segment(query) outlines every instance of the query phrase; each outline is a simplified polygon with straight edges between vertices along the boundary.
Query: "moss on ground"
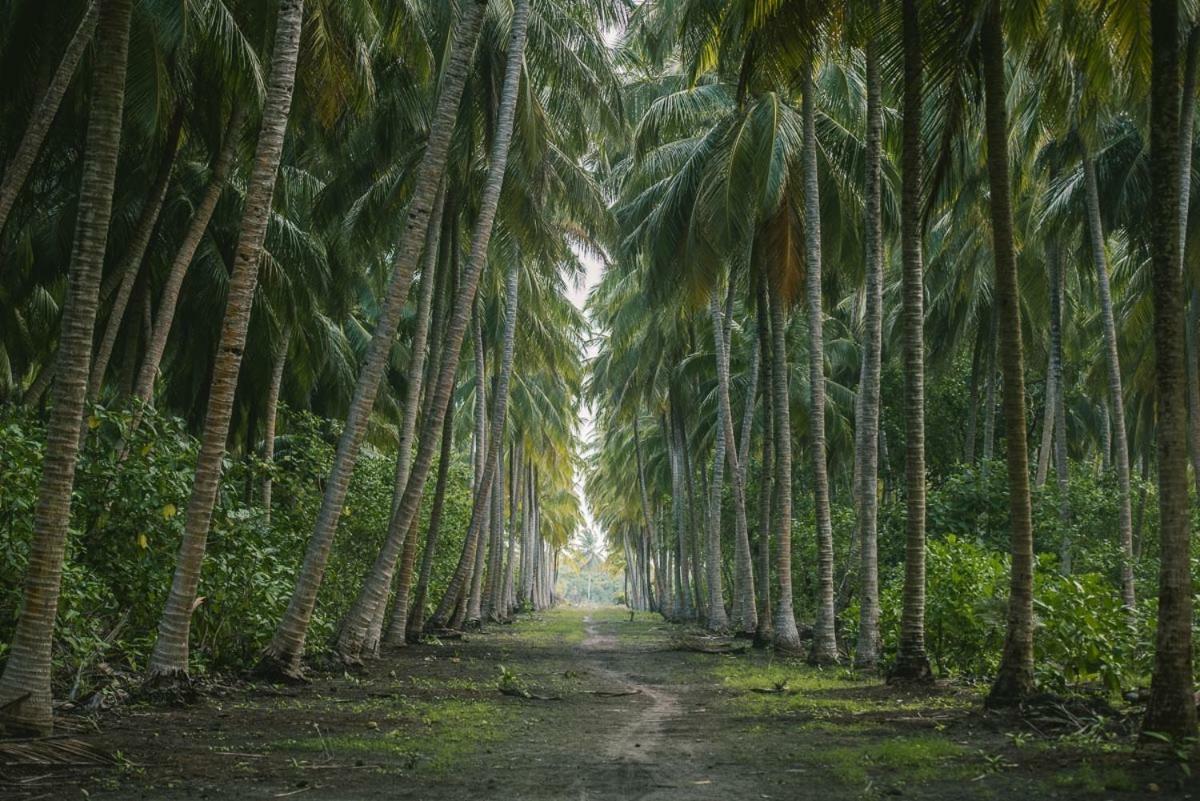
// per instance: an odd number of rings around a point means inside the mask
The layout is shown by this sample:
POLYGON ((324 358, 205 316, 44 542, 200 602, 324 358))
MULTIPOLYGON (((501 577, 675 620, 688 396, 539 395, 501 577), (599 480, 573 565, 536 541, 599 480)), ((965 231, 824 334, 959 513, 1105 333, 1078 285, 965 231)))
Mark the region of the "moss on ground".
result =
POLYGON ((515 711, 497 702, 451 699, 441 699, 433 701, 408 701, 401 704, 402 720, 398 726, 379 726, 376 721, 368 721, 362 734, 317 735, 310 737, 277 741, 270 747, 284 750, 324 754, 332 760, 361 758, 366 755, 384 756, 402 768, 419 772, 444 773, 460 765, 468 755, 487 745, 502 740, 511 729, 515 711))

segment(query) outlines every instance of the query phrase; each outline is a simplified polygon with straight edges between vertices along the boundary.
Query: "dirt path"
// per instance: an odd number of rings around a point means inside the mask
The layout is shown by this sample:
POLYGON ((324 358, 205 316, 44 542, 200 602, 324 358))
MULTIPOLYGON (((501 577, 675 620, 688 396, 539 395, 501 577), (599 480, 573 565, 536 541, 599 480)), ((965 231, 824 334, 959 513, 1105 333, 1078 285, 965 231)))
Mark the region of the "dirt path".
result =
POLYGON ((759 652, 733 656, 672 651, 679 630, 648 614, 631 622, 625 610, 567 610, 531 617, 456 641, 415 646, 387 655, 362 676, 323 675, 303 689, 232 684, 183 710, 131 705, 97 720, 99 731, 74 718, 75 738, 119 754, 118 768, 13 766, 0 759, 0 799, 24 801, 70 799, 421 799, 502 799, 506 801, 704 801, 771 798, 827 801, 898 796, 923 799, 1078 798, 1200 797, 1200 790, 1182 781, 1178 766, 1136 763, 1125 740, 1031 740, 1016 723, 983 716, 971 691, 943 689, 914 696, 836 671, 824 673, 759 652), (526 689, 528 697, 501 694, 500 687, 526 689))

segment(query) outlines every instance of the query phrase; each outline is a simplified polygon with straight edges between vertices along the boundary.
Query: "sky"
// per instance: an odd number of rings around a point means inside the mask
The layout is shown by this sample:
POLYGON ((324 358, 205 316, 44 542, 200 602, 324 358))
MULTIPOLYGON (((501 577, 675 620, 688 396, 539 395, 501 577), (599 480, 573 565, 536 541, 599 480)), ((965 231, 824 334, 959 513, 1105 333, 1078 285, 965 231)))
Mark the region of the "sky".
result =
MULTIPOLYGON (((577 249, 576 253, 585 269, 582 281, 574 286, 568 286, 568 296, 578 309, 583 309, 589 292, 600 280, 603 270, 603 263, 592 254, 577 249)), ((585 404, 580 410, 580 422, 577 436, 581 443, 587 443, 593 438, 595 431, 593 410, 589 404, 585 404)), ((576 477, 576 491, 580 499, 586 527, 595 529, 595 523, 584 488, 584 477, 582 471, 576 477)), ((589 337, 585 346, 585 358, 590 359, 595 353, 595 345, 589 337)), ((599 540, 604 543, 603 538, 599 540)))

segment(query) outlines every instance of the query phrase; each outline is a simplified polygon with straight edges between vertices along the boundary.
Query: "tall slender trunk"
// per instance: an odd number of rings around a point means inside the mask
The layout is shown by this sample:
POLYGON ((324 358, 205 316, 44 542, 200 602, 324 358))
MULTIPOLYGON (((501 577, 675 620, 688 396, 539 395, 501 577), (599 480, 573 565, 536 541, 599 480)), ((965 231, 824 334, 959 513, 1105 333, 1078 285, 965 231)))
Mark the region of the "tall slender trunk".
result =
MULTIPOLYGON (((752 338, 750 363, 747 369, 748 385, 745 394, 740 438, 737 442, 737 464, 730 467, 735 483, 735 574, 734 578, 735 620, 739 632, 745 636, 753 636, 758 627, 753 558, 749 537, 749 526, 746 502, 750 448, 757 398, 761 356, 759 339, 755 334, 752 338)), ((726 356, 727 364, 729 351, 727 339, 726 356)), ((731 429, 726 435, 732 440, 731 429)), ((734 448, 731 441, 726 447, 734 448)))
POLYGON ((1081 146, 1081 153, 1087 209, 1087 228, 1096 273, 1103 333, 1113 434, 1113 459, 1116 469, 1118 485, 1118 542, 1122 552, 1121 583, 1123 601, 1130 609, 1136 604, 1132 560, 1132 498, 1123 391, 1115 318, 1109 284, 1109 270, 1099 206, 1099 193, 1094 164, 1085 144, 1081 146))
POLYGON ((979 399, 979 387, 982 368, 982 363, 986 361, 983 356, 983 336, 985 330, 982 325, 978 325, 974 343, 969 384, 969 393, 966 425, 964 435, 964 464, 973 465, 975 461, 979 399))
POLYGON ((1005 706, 1021 702, 1033 689, 1033 545, 1026 429, 1026 418, 1018 276, 1014 247, 1007 138, 1009 133, 1007 116, 1003 34, 999 0, 990 0, 981 28, 981 47, 984 78, 986 144, 996 277, 995 288, 999 319, 1000 358, 1003 375, 1003 406, 1006 436, 1006 455, 1012 535, 1012 567, 1007 630, 1000 668, 986 702, 991 706, 1005 706))
POLYGON ((171 589, 159 625, 157 639, 147 669, 149 681, 170 681, 187 678, 190 627, 213 510, 216 502, 236 388, 258 276, 258 270, 272 204, 272 199, 291 107, 303 16, 303 0, 281 0, 277 17, 268 89, 254 162, 246 192, 245 207, 229 285, 221 333, 215 359, 202 440, 182 540, 171 589))
POLYGON ((784 299, 778 294, 769 292, 772 342, 771 367, 774 445, 775 483, 776 570, 778 577, 779 595, 772 624, 775 645, 783 651, 798 652, 801 646, 793 609, 793 594, 791 560, 792 487, 792 467, 790 409, 786 344, 786 313, 784 309, 784 299))
MULTIPOLYGON (((387 292, 358 381, 302 567, 290 601, 260 662, 261 671, 286 676, 297 675, 310 621, 351 476, 392 345, 415 265, 425 244, 423 235, 444 173, 453 128, 478 39, 486 0, 475 0, 464 5, 455 27, 451 54, 442 78, 436 107, 396 255, 387 292)), ((435 429, 427 441, 423 441, 409 481, 409 488, 424 486, 446 405, 436 405, 426 428, 435 429)), ((396 553, 420 503, 420 493, 412 494, 407 490, 389 529, 388 543, 396 553)), ((447 346, 447 363, 457 367, 457 349, 464 332, 449 331, 455 344, 447 346)), ((491 223, 486 204, 480 217, 488 216, 486 229, 490 235, 491 223)), ((437 391, 450 391, 442 386, 446 372, 444 364, 437 391)), ((472 296, 477 277, 468 282, 472 296)), ((447 382, 453 383, 453 369, 447 382)), ((395 555, 388 560, 389 571, 395 555)))
MULTIPOLYGON (((421 281, 421 293, 416 314, 417 326, 413 334, 407 384, 397 449, 397 458, 392 497, 392 510, 393 514, 401 499, 407 482, 411 460, 412 441, 415 432, 425 374, 426 349, 432 317, 432 309, 439 257, 440 234, 445 201, 445 188, 444 183, 437 195, 426 233, 425 256, 422 266, 421 281)), ((370 656, 376 656, 379 651, 387 608, 386 599, 372 611, 363 651, 370 656)), ((410 578, 416 543, 415 539, 406 535, 401 565, 407 562, 410 578)))
MULTIPOLYGON (((478 483, 464 551, 452 576, 442 602, 429 621, 429 627, 439 628, 445 624, 451 610, 448 601, 455 594, 462 591, 469 577, 474 592, 476 582, 470 571, 483 569, 482 553, 485 549, 490 513, 491 496, 495 474, 500 468, 500 456, 503 450, 503 436, 507 412, 508 388, 512 370, 519 291, 520 262, 515 260, 509 265, 506 280, 506 302, 502 349, 502 359, 494 393, 490 432, 476 440, 484 447, 482 473, 478 483)), ((474 614, 473 620, 479 620, 480 608, 469 608, 468 615, 474 614)), ((486 419, 486 413, 481 413, 481 419, 486 419)), ((485 434, 480 428, 479 435, 485 434)))
POLYGON ((676 614, 682 619, 687 620, 694 617, 694 612, 688 578, 686 550, 687 535, 687 502, 683 474, 683 457, 679 428, 674 403, 670 403, 670 421, 669 428, 670 446, 670 463, 672 478, 672 514, 676 537, 676 614))
POLYGON ((164 203, 178 149, 183 122, 183 105, 179 104, 170 123, 164 144, 164 150, 155 178, 145 202, 129 246, 121 263, 114 273, 118 285, 92 366, 88 386, 88 400, 95 401, 99 396, 103 382, 145 254, 164 203))
POLYGON ((0 683, 0 723, 10 728, 48 734, 53 728, 50 678, 52 645, 70 515, 81 420, 83 416, 99 290, 111 213, 121 134, 132 0, 103 0, 98 25, 100 41, 85 144, 85 160, 79 194, 77 222, 62 318, 57 377, 53 390, 47 438, 21 609, 0 683))
POLYGON ((134 397, 143 404, 149 403, 153 394, 154 384, 172 325, 183 280, 206 230, 234 163, 237 149, 246 115, 245 105, 236 102, 226 132, 226 137, 214 160, 212 172, 200 201, 192 215, 179 248, 172 262, 160 292, 152 333, 146 344, 146 351, 134 385, 134 397))
POLYGON ((920 28, 916 0, 904 0, 903 40, 904 60, 901 225, 903 276, 903 320, 904 354, 906 540, 900 640, 893 677, 906 680, 929 680, 931 672, 925 648, 925 525, 926 505, 924 391, 924 296, 921 209, 923 59, 920 28))
POLYGON ((1037 451, 1037 462, 1034 485, 1036 489, 1041 489, 1046 483, 1048 476, 1055 424, 1055 396, 1058 390, 1054 382, 1054 374, 1050 363, 1053 359, 1053 354, 1048 353, 1047 360, 1047 366, 1040 441, 1037 451))
MULTIPOLYGON (((510 42, 487 180, 483 190, 472 239, 471 253, 448 326, 443 361, 436 385, 430 416, 423 425, 418 452, 403 498, 396 512, 395 531, 390 530, 356 603, 359 612, 348 615, 339 638, 338 652, 353 659, 360 652, 366 621, 364 614, 388 592, 388 584, 383 579, 392 568, 402 545, 402 538, 419 509, 446 407, 449 403, 457 371, 459 351, 465 334, 469 313, 485 262, 505 170, 515 113, 529 12, 528 0, 517 0, 512 18, 510 42)), ((266 656, 289 672, 297 671, 305 632, 315 598, 315 584, 311 594, 303 593, 295 614, 286 616, 266 656)), ((327 542, 322 554, 322 561, 328 556, 327 542)))
MULTIPOLYGON (((81 20, 65 50, 53 77, 45 93, 32 111, 27 126, 17 147, 5 168, 0 183, 0 233, 2 233, 15 202, 30 172, 78 66, 95 33, 100 13, 100 0, 89 0, 81 20)), ((97 71, 110 65, 97 63, 97 71)))
MULTIPOLYGON (((489 452, 486 382, 486 362, 482 329, 483 319, 481 296, 477 294, 475 299, 476 309, 475 342, 476 374, 476 450, 475 499, 485 496, 482 516, 473 543, 469 537, 464 547, 464 553, 469 550, 469 560, 464 563, 466 579, 460 592, 466 593, 467 603, 464 609, 466 618, 478 622, 482 611, 476 589, 477 570, 482 572, 482 562, 490 535, 490 522, 491 494, 494 482, 489 481, 486 486, 482 484, 489 452)), ((462 621, 457 619, 449 625, 456 629, 462 621)))
MULTIPOLYGON (((410 603, 409 592, 413 559, 409 559, 402 563, 402 569, 396 590, 392 618, 386 640, 387 644, 396 647, 419 637, 423 629, 428 590, 432 577, 432 570, 440 533, 450 466, 453 452, 453 404, 445 410, 440 449, 439 464, 424 550, 418 581, 410 603)), ((414 529, 407 535, 416 537, 414 529)))
POLYGON ((997 370, 997 359, 999 348, 998 311, 993 307, 990 317, 986 362, 987 384, 985 394, 985 412, 982 450, 983 470, 987 470, 988 465, 994 457, 994 450, 996 423, 996 396, 999 377, 997 370))
POLYGON ((761 470, 759 482, 758 518, 758 623, 755 633, 755 645, 764 647, 773 641, 771 590, 771 571, 770 538, 772 518, 772 503, 776 475, 774 461, 776 443, 774 435, 773 389, 770 329, 767 292, 764 281, 760 279, 756 307, 756 323, 761 359, 761 374, 762 396, 761 470))
POLYGON ((1070 575, 1072 558, 1070 532, 1070 508, 1066 419, 1065 410, 1065 384, 1063 375, 1062 338, 1063 305, 1065 300, 1065 272, 1062 267, 1059 250, 1051 245, 1046 252, 1051 287, 1050 308, 1050 378, 1055 388, 1053 400, 1054 420, 1054 462, 1059 499, 1059 516, 1063 538, 1060 547, 1060 570, 1065 575, 1070 575))
POLYGON ((518 466, 519 462, 518 454, 520 447, 517 441, 510 447, 509 464, 509 501, 508 534, 501 599, 498 613, 501 619, 509 619, 515 608, 515 577, 516 539, 518 527, 518 517, 517 513, 520 485, 518 466))
POLYGON ((266 472, 262 480, 260 494, 260 503, 264 510, 266 524, 270 525, 273 482, 272 475, 278 407, 282 384, 283 375, 291 339, 291 328, 286 323, 274 356, 265 409, 263 443, 261 456, 266 472))
POLYGON ((487 568, 487 582, 484 591, 484 600, 483 617, 496 623, 500 620, 501 594, 503 586, 504 552, 504 518, 503 514, 505 489, 504 484, 504 454, 501 452, 499 465, 495 473, 491 501, 491 540, 489 552, 490 556, 487 568))
MULTIPOLYGON (((1193 142, 1198 73, 1200 66, 1200 25, 1193 25, 1188 33, 1184 64, 1179 135, 1180 150, 1179 157, 1180 190, 1178 204, 1179 269, 1183 270, 1186 247, 1186 235, 1190 204, 1193 142)), ((1200 316, 1196 321, 1185 323, 1191 347, 1185 353, 1188 372, 1189 436, 1193 478, 1198 494, 1200 494, 1200 373, 1196 345, 1200 316)), ((1200 313, 1200 290, 1193 286, 1190 303, 1194 315, 1200 313)))
POLYGON ((736 471, 736 450, 732 443, 732 426, 728 387, 729 367, 725 351, 724 318, 719 294, 715 290, 710 293, 709 307, 714 338, 718 384, 717 426, 714 438, 714 457, 708 515, 706 565, 706 576, 709 600, 707 625, 710 630, 723 631, 730 625, 725 610, 721 571, 722 562, 721 545, 721 506, 724 470, 727 450, 733 463, 731 473, 736 471))
MULTIPOLYGON (((388 644, 399 646, 407 640, 417 640, 423 629, 427 596, 440 528, 440 520, 453 444, 453 404, 449 404, 446 412, 432 509, 417 583, 411 605, 408 597, 416 543, 406 540, 404 558, 409 566, 407 575, 403 568, 396 589, 392 620, 387 640, 388 644)), ((444 355, 442 344, 445 339, 448 307, 455 295, 460 272, 457 227, 453 212, 449 217, 449 229, 445 237, 444 257, 446 261, 437 277, 436 300, 432 314, 431 330, 436 332, 430 346, 422 403, 421 420, 427 420, 430 414, 433 397, 431 386, 439 373, 444 355)), ((400 495, 393 498, 393 516, 402 498, 402 489, 400 495)))
POLYGON ((867 122, 864 223, 866 256, 866 293, 862 382, 859 392, 862 400, 856 440, 859 470, 856 492, 858 534, 860 541, 859 633, 855 655, 856 668, 874 670, 880 658, 880 614, 877 537, 878 481, 878 436, 880 409, 883 283, 882 201, 881 187, 883 114, 879 45, 876 36, 872 35, 866 46, 867 122))
POLYGON ((817 592, 813 642, 808 660, 816 664, 836 664, 839 660, 836 639, 836 623, 832 525, 829 491, 825 427, 825 394, 823 320, 823 297, 820 206, 815 123, 813 71, 814 63, 810 52, 810 62, 804 67, 802 108, 803 130, 803 153, 802 158, 805 194, 805 233, 807 318, 809 337, 810 423, 810 447, 813 464, 813 481, 817 544, 817 592))
POLYGON ((1185 372, 1181 347, 1184 319, 1177 216, 1181 189, 1179 175, 1179 8, 1173 0, 1151 0, 1151 30, 1152 52, 1150 134, 1151 190, 1150 237, 1152 265, 1157 392, 1157 443, 1161 550, 1155 660, 1144 730, 1182 738, 1196 736, 1196 707, 1193 695, 1192 633, 1192 583, 1190 555, 1190 512, 1187 479, 1185 372))

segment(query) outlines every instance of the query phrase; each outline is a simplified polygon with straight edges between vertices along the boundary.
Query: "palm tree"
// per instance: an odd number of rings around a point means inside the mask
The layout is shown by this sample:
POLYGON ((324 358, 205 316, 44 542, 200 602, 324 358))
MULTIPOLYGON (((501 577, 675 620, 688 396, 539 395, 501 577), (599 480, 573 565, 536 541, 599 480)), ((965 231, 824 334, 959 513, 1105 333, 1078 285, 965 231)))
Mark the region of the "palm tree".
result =
POLYGON ((51 81, 32 113, 27 126, 0 179, 0 233, 2 233, 16 199, 34 165, 39 152, 80 62, 91 42, 97 26, 100 8, 100 0, 89 0, 81 20, 65 50, 51 81))
POLYGON ((1184 308, 1177 218, 1180 192, 1179 153, 1179 8, 1172 0, 1151 0, 1151 105, 1150 124, 1151 210, 1150 214, 1158 425, 1157 437, 1161 550, 1155 660, 1150 696, 1143 730, 1182 738, 1195 736, 1197 723, 1193 694, 1192 637, 1192 584, 1190 553, 1190 517, 1187 480, 1186 400, 1183 343, 1184 308))
POLYGON ((855 655, 855 666, 864 670, 872 670, 877 666, 881 648, 879 626, 880 611, 877 536, 878 486, 878 447, 883 314, 882 161, 883 111, 878 34, 870 33, 866 45, 867 130, 866 145, 864 231, 866 250, 866 301, 862 377, 860 389, 860 413, 856 422, 856 457, 858 484, 855 489, 860 556, 860 607, 859 634, 855 655))
POLYGON ((804 190, 805 254, 809 363, 810 414, 810 448, 813 461, 813 483, 817 536, 817 610, 810 661, 823 665, 839 662, 835 631, 836 615, 834 606, 833 543, 825 428, 826 404, 821 229, 815 117, 814 84, 812 78, 815 54, 810 52, 809 62, 803 73, 802 117, 804 142, 802 152, 804 190))
POLYGON ((903 15, 903 50, 904 54, 902 188, 901 230, 903 265, 903 315, 905 383, 904 401, 905 415, 906 535, 904 592, 899 651, 892 675, 904 679, 927 680, 932 676, 925 648, 924 616, 925 610, 925 520, 924 351, 924 287, 922 253, 921 202, 922 138, 921 134, 922 88, 922 55, 920 23, 916 0, 905 0, 903 15))
MULTIPOLYGON (((415 266, 425 242, 423 235, 443 176, 455 120, 478 40, 486 0, 468 2, 455 26, 450 56, 444 71, 426 148, 422 157, 401 240, 393 267, 384 308, 373 333, 366 361, 360 373, 335 460, 292 598, 260 663, 261 672, 287 677, 297 675, 308 627, 349 482, 369 418, 415 266)), ((433 414, 439 424, 444 411, 444 406, 433 414)), ((401 534, 408 529, 408 519, 399 528, 401 534)))
POLYGON ((791 562, 792 470, 790 407, 786 342, 786 318, 784 294, 777 289, 768 292, 772 342, 771 363, 772 399, 775 473, 774 482, 774 501, 777 557, 775 561, 779 585, 779 597, 774 613, 772 626, 775 646, 782 650, 796 652, 800 650, 800 639, 794 616, 791 562))
POLYGON ((985 130, 995 266, 995 287, 998 316, 999 351, 1003 381, 1002 404, 1007 437, 1006 449, 1012 546, 1012 566, 1007 629, 1000 668, 987 698, 988 706, 1007 706, 1020 703, 1033 689, 1033 543, 1025 401, 1023 352, 1019 300, 1019 286, 1014 244, 1008 156, 1008 122, 1003 33, 999 0, 987 0, 980 30, 981 54, 985 100, 985 130))
POLYGON ((0 705, 4 725, 48 735, 53 729, 50 680, 51 656, 82 420, 90 366, 101 273, 105 255, 121 136, 132 0, 102 0, 97 27, 100 44, 87 127, 84 170, 79 192, 79 209, 62 318, 56 381, 53 386, 51 414, 35 513, 33 541, 26 575, 22 608, 0 684, 0 705))
POLYGON ((187 679, 189 634, 202 562, 221 475, 231 415, 263 247, 292 100, 303 19, 303 0, 281 0, 277 17, 268 89, 259 137, 246 194, 245 208, 229 287, 220 340, 214 364, 200 453, 173 582, 159 627, 158 636, 147 669, 149 681, 170 683, 187 679))
POLYGON ((211 219, 234 164, 236 151, 246 114, 245 104, 235 102, 224 140, 214 160, 210 177, 200 201, 196 206, 161 289, 150 336, 145 343, 145 352, 134 386, 134 397, 144 405, 151 401, 155 381, 173 322, 179 296, 184 278, 211 219))

